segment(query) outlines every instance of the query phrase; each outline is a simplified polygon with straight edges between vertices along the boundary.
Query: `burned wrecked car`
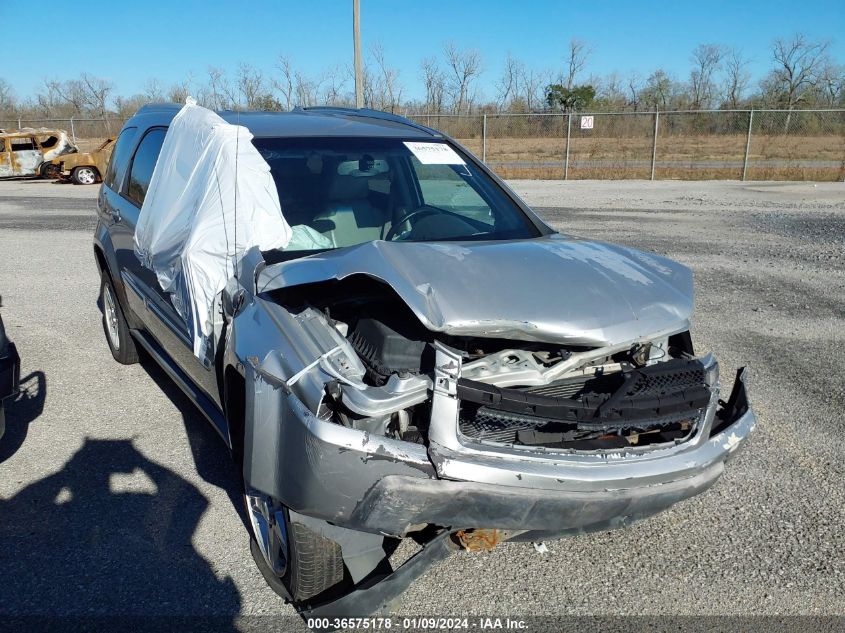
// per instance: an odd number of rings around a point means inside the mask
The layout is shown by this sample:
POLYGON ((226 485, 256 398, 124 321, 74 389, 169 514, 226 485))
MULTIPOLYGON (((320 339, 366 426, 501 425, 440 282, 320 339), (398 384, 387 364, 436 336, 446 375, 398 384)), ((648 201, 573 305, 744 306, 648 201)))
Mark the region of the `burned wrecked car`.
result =
POLYGON ((17 131, 8 131, 0 133, 0 177, 41 176, 48 176, 52 160, 59 156, 76 152, 77 148, 70 140, 65 131, 42 128, 25 128, 17 131))
POLYGON ((61 156, 52 160, 50 166, 43 168, 47 176, 63 180, 69 180, 75 184, 81 185, 94 184, 101 181, 112 152, 115 138, 108 138, 96 148, 89 152, 78 152, 61 156))
POLYGON ((547 226, 483 165, 451 139, 399 117, 365 110, 310 109, 284 113, 215 113, 192 104, 144 107, 120 132, 99 197, 95 252, 100 271, 105 335, 116 361, 130 363, 145 349, 185 391, 226 441, 240 467, 254 558, 270 585, 308 615, 373 612, 400 593, 432 563, 459 549, 489 548, 504 540, 537 541, 626 526, 707 489, 722 474, 726 460, 746 441, 756 422, 746 396, 745 371, 738 371, 731 394, 721 401, 719 367, 712 355, 696 355, 689 332, 694 287, 690 270, 662 257, 619 246, 562 235, 547 226), (387 560, 402 538, 413 538, 421 548, 394 570, 387 560))

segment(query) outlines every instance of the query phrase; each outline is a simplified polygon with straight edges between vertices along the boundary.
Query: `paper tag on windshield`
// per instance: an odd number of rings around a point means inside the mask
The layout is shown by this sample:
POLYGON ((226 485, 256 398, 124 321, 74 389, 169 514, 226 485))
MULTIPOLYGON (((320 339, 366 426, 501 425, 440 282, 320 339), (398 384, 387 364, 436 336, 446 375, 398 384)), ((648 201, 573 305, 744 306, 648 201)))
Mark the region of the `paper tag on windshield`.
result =
POLYGON ((429 165, 435 164, 450 165, 465 165, 464 160, 448 145, 444 143, 412 142, 404 142, 404 144, 418 159, 422 164, 429 165))

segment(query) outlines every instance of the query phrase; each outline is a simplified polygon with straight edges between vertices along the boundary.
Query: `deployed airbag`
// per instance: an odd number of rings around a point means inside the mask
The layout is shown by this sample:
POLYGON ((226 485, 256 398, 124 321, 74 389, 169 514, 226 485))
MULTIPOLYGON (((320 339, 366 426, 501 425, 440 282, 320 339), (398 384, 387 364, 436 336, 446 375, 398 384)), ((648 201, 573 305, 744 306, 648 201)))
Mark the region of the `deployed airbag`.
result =
POLYGON ((245 127, 229 124, 214 112, 189 102, 176 115, 168 129, 140 214, 135 233, 135 252, 142 264, 154 272, 162 289, 169 294, 176 311, 184 319, 193 340, 193 353, 202 361, 209 360, 208 339, 213 330, 213 309, 216 297, 234 273, 237 261, 249 249, 256 246, 261 250, 284 248, 291 239, 291 228, 283 217, 276 187, 266 162, 251 143, 252 135, 245 127))

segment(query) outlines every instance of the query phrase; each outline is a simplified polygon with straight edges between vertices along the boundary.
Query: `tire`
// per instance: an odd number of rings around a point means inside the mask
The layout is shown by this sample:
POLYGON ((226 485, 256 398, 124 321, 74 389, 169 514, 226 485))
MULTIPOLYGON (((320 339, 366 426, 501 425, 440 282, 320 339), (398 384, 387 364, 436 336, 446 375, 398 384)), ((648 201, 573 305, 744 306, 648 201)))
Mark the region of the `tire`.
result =
POLYGON ((101 279, 100 298, 103 314, 102 322, 107 343, 114 359, 121 364, 130 365, 138 362, 138 352, 134 341, 131 335, 120 304, 108 274, 104 272, 101 279))
POLYGON ((312 531, 305 526, 295 522, 288 521, 289 528, 289 549, 291 553, 291 561, 288 567, 288 576, 286 584, 296 602, 317 596, 341 583, 344 577, 344 567, 341 548, 338 544, 312 531))
POLYGON ((279 501, 248 488, 243 476, 244 468, 244 434, 245 384, 242 376, 228 371, 225 375, 225 392, 227 421, 231 432, 232 454, 242 492, 253 559, 270 587, 286 600, 298 605, 314 597, 341 594, 352 588, 352 581, 345 572, 340 545, 316 533, 301 523, 292 522, 287 508, 279 501), (259 535, 263 531, 268 537, 259 545, 259 535), (280 534, 286 543, 280 545, 280 534))
POLYGON ((282 510, 288 542, 287 546, 288 558, 285 562, 285 572, 280 575, 266 559, 253 532, 251 536, 250 549, 256 564, 270 587, 279 595, 298 606, 303 606, 311 599, 320 596, 326 599, 345 593, 352 585, 351 580, 345 574, 341 548, 337 543, 314 532, 300 523, 291 522, 287 510, 282 510))
POLYGON ((44 162, 39 168, 39 174, 41 178, 48 179, 55 179, 59 177, 59 167, 48 162, 44 162))
POLYGON ((85 185, 96 184, 99 180, 99 174, 96 168, 89 166, 81 166, 74 169, 71 174, 71 179, 74 184, 81 185, 85 185))

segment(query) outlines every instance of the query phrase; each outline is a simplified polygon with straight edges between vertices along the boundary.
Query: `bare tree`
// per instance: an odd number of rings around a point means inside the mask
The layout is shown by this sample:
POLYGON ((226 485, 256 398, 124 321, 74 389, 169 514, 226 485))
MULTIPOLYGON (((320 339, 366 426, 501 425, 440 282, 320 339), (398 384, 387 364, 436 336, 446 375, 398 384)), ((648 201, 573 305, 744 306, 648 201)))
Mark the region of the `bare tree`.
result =
POLYGON ((532 69, 523 68, 520 84, 520 93, 525 102, 527 112, 534 112, 542 109, 545 97, 544 87, 551 82, 549 78, 552 74, 552 71, 546 71, 542 72, 532 69))
POLYGON ((192 92, 191 88, 193 83, 193 78, 189 73, 188 77, 179 82, 173 83, 170 87, 167 94, 167 99, 171 102, 183 104, 192 92))
POLYGON ((664 69, 657 69, 647 79, 645 85, 640 91, 640 98, 646 105, 654 108, 667 109, 672 102, 675 94, 675 83, 669 75, 664 69))
POLYGON ((422 77, 426 94, 425 99, 425 108, 428 113, 439 113, 443 110, 445 95, 445 75, 437 59, 433 57, 422 59, 421 66, 422 77))
POLYGON ((0 77, 0 112, 6 113, 10 113, 14 111, 17 104, 14 92, 10 84, 4 79, 0 77))
POLYGON ((245 62, 241 62, 239 65, 236 78, 236 85, 238 94, 232 100, 236 105, 243 104, 248 109, 260 109, 265 97, 267 93, 263 76, 260 70, 245 62))
POLYGON ((336 65, 324 73, 321 83, 324 87, 322 91, 322 100, 325 105, 345 105, 354 104, 354 100, 350 101, 344 97, 344 92, 348 83, 346 76, 341 67, 336 65))
POLYGON ((789 39, 778 39, 773 42, 772 55, 775 67, 763 82, 764 92, 768 93, 769 98, 791 110, 805 99, 818 80, 819 74, 828 61, 826 55, 828 47, 828 42, 811 42, 804 35, 798 34, 789 39))
POLYGON ((322 83, 322 79, 314 80, 297 71, 295 74, 295 84, 296 106, 306 107, 318 105, 320 101, 319 97, 322 83))
POLYGON ((842 105, 845 100, 845 65, 839 65, 832 63, 826 63, 819 74, 817 85, 817 91, 819 95, 819 100, 827 106, 831 107, 842 105))
MULTIPOLYGON (((137 94, 129 97, 115 96, 114 101, 115 111, 118 117, 125 119, 130 117, 142 106, 151 102, 145 94, 137 94)), ((110 128, 110 124, 106 126, 110 128)))
POLYGON ((750 81, 750 75, 747 70, 749 60, 744 57, 741 50, 734 48, 729 51, 725 58, 725 74, 724 89, 725 101, 730 109, 737 109, 742 101, 743 95, 750 81))
POLYGON ((208 107, 214 110, 222 110, 237 105, 231 101, 232 89, 229 81, 224 71, 217 67, 210 66, 207 70, 208 79, 206 85, 203 90, 201 101, 208 107))
POLYGON ((576 38, 572 38, 569 44, 568 55, 566 61, 566 87, 571 90, 577 76, 584 68, 591 51, 583 40, 576 38))
POLYGON ((641 99, 642 83, 642 79, 638 72, 634 71, 631 71, 625 81, 625 86, 627 102, 628 106, 633 108, 634 112, 638 111, 641 99))
POLYGON ((164 89, 160 81, 155 78, 149 78, 144 85, 143 94, 148 103, 162 102, 165 100, 164 89))
POLYGON ((475 83, 482 70, 482 62, 480 53, 475 50, 460 50, 451 42, 446 44, 444 51, 445 58, 449 76, 447 86, 453 109, 457 114, 465 111, 468 113, 475 98, 475 83))
POLYGON ((703 109, 711 106, 714 92, 714 76, 720 67, 724 52, 721 46, 714 44, 700 44, 693 51, 691 57, 693 67, 690 73, 690 105, 692 109, 703 109))
POLYGON ((524 64, 513 56, 511 52, 508 52, 500 79, 496 81, 497 99, 497 106, 499 110, 506 110, 519 95, 520 81, 524 74, 524 64))
POLYGON ((599 77, 589 79, 589 84, 596 86, 597 92, 597 96, 605 102, 608 106, 612 106, 616 109, 623 109, 626 101, 626 86, 618 73, 614 71, 603 78, 599 77))
POLYGON ((41 100, 42 105, 53 113, 57 105, 62 102, 71 108, 71 115, 77 115, 82 114, 86 105, 86 97, 83 85, 80 80, 68 80, 64 81, 52 80, 47 80, 45 83, 46 92, 41 100))
POLYGON ((114 89, 114 84, 107 80, 95 77, 87 73, 83 73, 80 77, 83 99, 86 106, 100 117, 105 118, 108 109, 107 106, 109 99, 114 89))
POLYGON ((295 104, 296 98, 296 91, 297 75, 290 58, 284 55, 280 55, 276 64, 276 68, 280 74, 272 79, 272 86, 282 95, 282 103, 286 110, 291 110, 295 104))
POLYGON ((389 66, 386 60, 383 46, 379 43, 375 43, 371 48, 371 55, 375 63, 378 74, 378 80, 371 80, 378 88, 379 95, 378 102, 379 109, 388 110, 394 114, 400 105, 402 89, 398 79, 399 74, 398 70, 389 66))

